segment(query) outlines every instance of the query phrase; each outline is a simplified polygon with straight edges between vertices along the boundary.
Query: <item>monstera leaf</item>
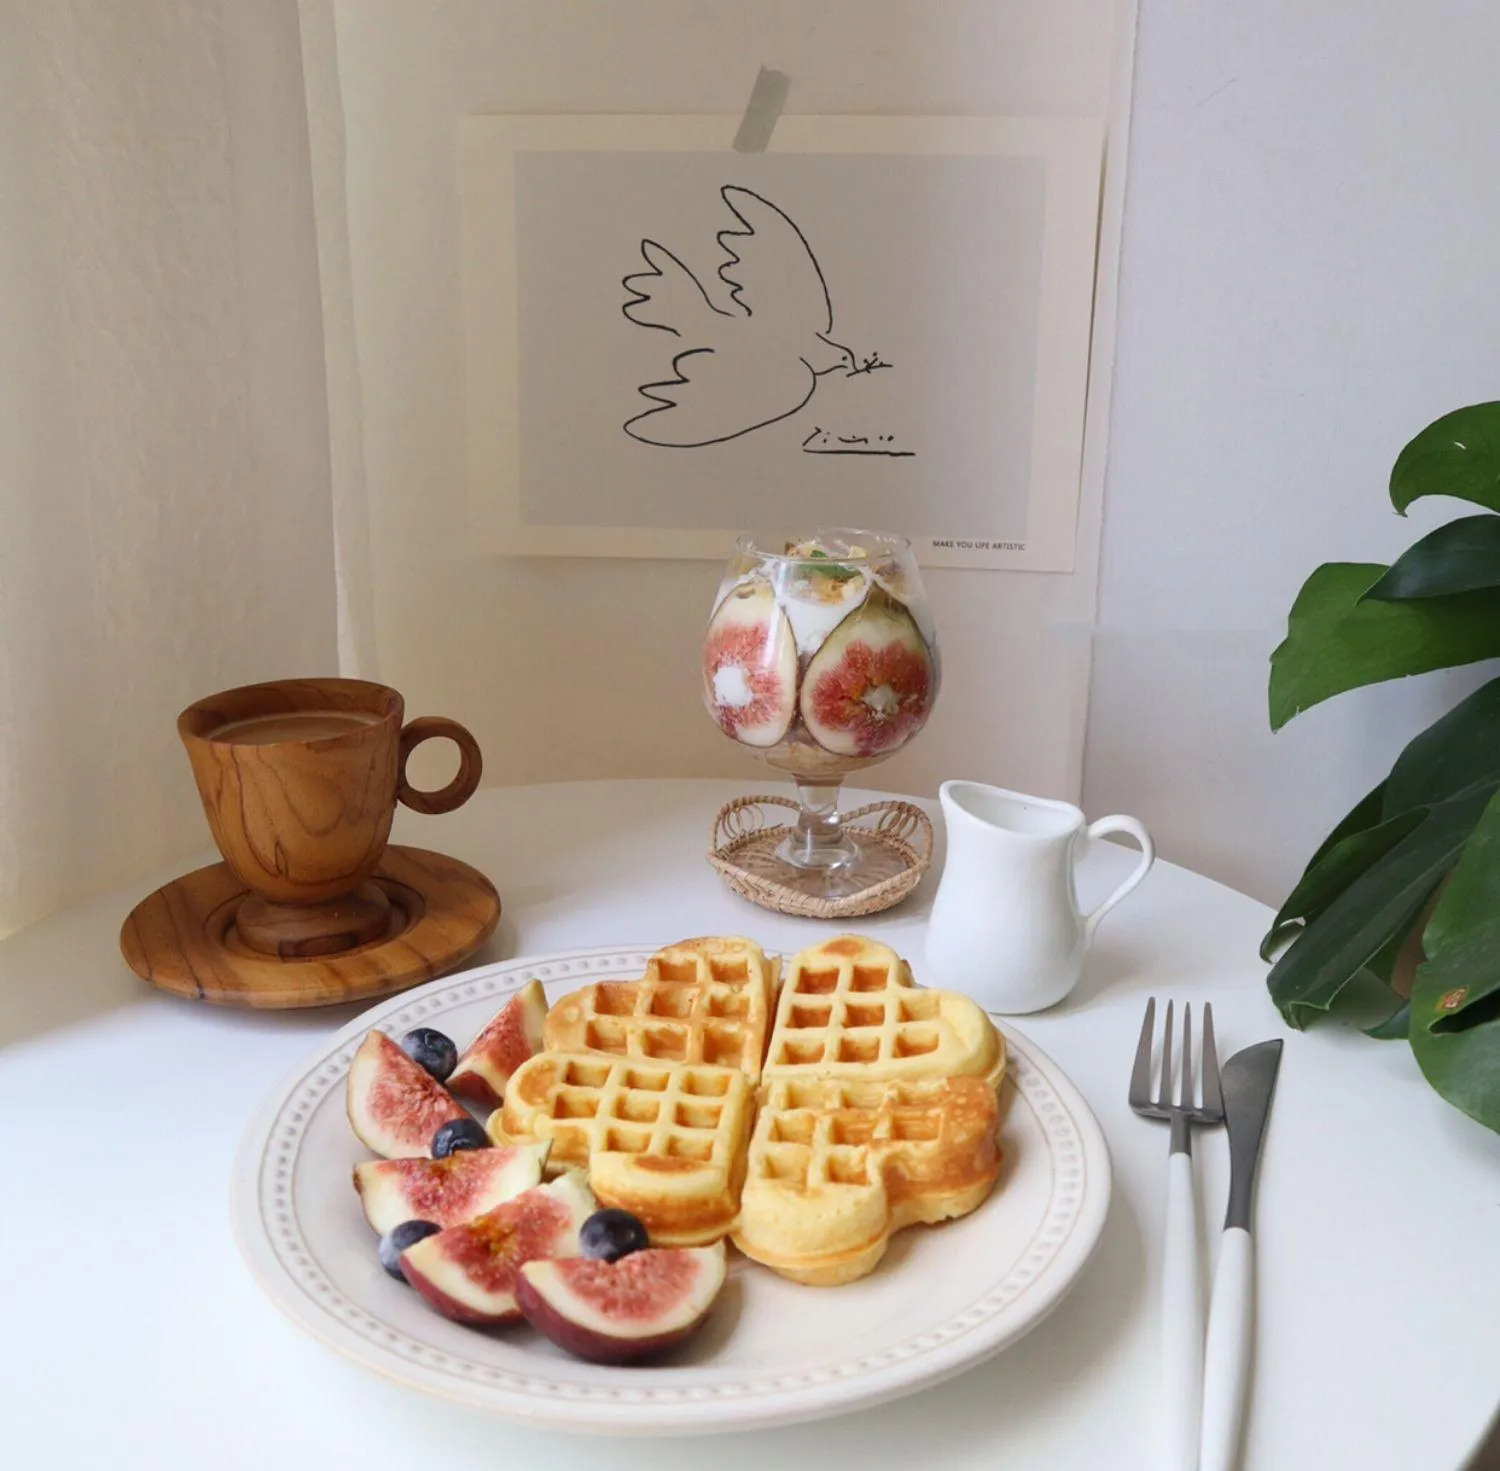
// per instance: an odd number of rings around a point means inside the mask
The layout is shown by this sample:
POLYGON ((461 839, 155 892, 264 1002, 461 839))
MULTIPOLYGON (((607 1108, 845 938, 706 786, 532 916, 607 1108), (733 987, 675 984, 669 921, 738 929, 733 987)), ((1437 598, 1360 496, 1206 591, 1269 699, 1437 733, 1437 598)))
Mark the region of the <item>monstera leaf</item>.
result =
POLYGON ((1419 1065, 1433 1087, 1451 1103, 1493 1129, 1500 1129, 1500 798, 1493 797, 1465 845, 1462 856, 1424 932, 1425 962, 1418 970, 1411 998, 1410 1042, 1419 1065))
POLYGON ((1500 678, 1486 683, 1406 745, 1387 778, 1350 811, 1315 853, 1298 884, 1279 911, 1263 943, 1262 956, 1269 961, 1327 909, 1332 902, 1411 833, 1435 805, 1461 793, 1493 791, 1500 787, 1500 678))
POLYGON ((1271 995, 1289 1024, 1299 1027, 1334 1008, 1342 991, 1378 953, 1405 936, 1442 879, 1454 868, 1464 844, 1490 799, 1490 791, 1461 794, 1422 812, 1417 823, 1325 906, 1275 965, 1269 976, 1271 995))
MULTIPOLYGON (((1409 742, 1387 777, 1341 821, 1318 848, 1262 943, 1272 998, 1293 1027, 1331 1016, 1361 1027, 1375 1038, 1407 1038, 1426 1078, 1445 1100, 1500 1132, 1500 679, 1492 679, 1409 742)), ((1399 512, 1422 496, 1447 495, 1483 506, 1488 514, 1465 516, 1422 538, 1389 568, 1372 564, 1324 564, 1307 580, 1289 615, 1287 637, 1273 655, 1268 699, 1273 730, 1319 701, 1369 683, 1500 657, 1500 514, 1500 465, 1500 402, 1458 410, 1428 427, 1405 447, 1391 475, 1390 495, 1399 512)))
POLYGON ((1500 402, 1489 402, 1458 409, 1435 421, 1409 442, 1398 457, 1390 478, 1390 498, 1397 511, 1403 514, 1420 497, 1439 495, 1462 499, 1500 512, 1500 402))
POLYGON ((1309 925, 1318 919, 1348 888, 1421 825, 1428 809, 1418 809, 1341 838, 1312 862, 1276 916, 1261 948, 1262 959, 1270 960, 1309 925))
POLYGON ((1279 729, 1300 712, 1331 697, 1357 687, 1500 656, 1500 588, 1404 601, 1376 600, 1367 596, 1390 569, 1380 564, 1330 563, 1318 568, 1306 582, 1289 615, 1287 637, 1273 653, 1269 695, 1272 729, 1279 729))
POLYGON ((1396 601, 1430 598, 1500 587, 1500 515, 1486 514, 1461 518, 1436 529, 1409 548, 1363 596, 1368 600, 1396 601))

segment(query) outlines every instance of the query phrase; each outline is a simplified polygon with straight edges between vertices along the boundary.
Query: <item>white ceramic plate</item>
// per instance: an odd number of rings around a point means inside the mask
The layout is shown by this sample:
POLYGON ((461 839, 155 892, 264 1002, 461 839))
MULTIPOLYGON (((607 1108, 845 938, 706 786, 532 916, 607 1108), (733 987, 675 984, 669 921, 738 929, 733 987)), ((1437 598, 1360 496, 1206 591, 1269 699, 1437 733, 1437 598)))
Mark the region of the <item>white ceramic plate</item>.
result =
POLYGON ((972 1216, 937 1227, 913 1227, 897 1235, 875 1273, 857 1283, 826 1290, 792 1284, 732 1253, 731 1275, 707 1325, 668 1359, 649 1366, 606 1369, 567 1357, 523 1325, 489 1333, 463 1327, 432 1313, 414 1292, 384 1274, 351 1183, 352 1166, 369 1155, 349 1130, 344 1107, 346 1072, 360 1039, 374 1025, 398 1036, 417 1024, 434 1025, 465 1044, 510 993, 534 975, 543 979, 550 1001, 592 980, 640 976, 648 951, 592 950, 508 962, 445 978, 377 1004, 340 1032, 276 1089, 248 1128, 233 1171, 232 1214, 237 1238, 253 1272, 272 1300, 308 1332, 366 1366, 414 1388, 481 1409, 564 1430, 658 1434, 737 1430, 830 1416, 916 1390, 964 1370, 1018 1340, 1057 1304, 1083 1268, 1103 1228, 1110 1195, 1110 1163, 1101 1130, 1085 1102, 1061 1071, 1029 1042, 1006 1028, 1010 1062, 1002 1102, 1004 1164, 996 1193, 972 1216))

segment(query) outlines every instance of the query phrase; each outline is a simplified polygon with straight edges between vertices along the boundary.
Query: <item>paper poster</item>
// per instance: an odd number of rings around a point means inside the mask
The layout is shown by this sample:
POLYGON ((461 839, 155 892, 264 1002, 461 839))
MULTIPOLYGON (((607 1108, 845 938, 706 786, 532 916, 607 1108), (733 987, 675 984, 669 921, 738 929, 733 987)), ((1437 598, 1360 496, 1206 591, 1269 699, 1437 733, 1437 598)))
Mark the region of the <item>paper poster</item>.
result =
POLYGON ((906 532, 924 564, 1063 569, 1071 566, 1081 452, 1099 170, 1099 126, 1079 121, 782 118, 767 154, 733 153, 731 118, 468 118, 461 135, 471 505, 488 546, 503 553, 724 557, 734 533, 845 524, 906 532))

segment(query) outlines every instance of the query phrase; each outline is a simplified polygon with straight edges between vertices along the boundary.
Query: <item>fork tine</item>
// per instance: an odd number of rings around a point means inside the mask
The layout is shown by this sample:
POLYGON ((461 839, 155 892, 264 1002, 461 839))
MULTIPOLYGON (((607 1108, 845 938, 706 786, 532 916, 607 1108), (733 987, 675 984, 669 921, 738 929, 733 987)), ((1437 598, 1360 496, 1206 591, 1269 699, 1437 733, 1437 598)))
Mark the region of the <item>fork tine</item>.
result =
POLYGON ((1155 1000, 1153 996, 1147 1002, 1129 1085, 1129 1101, 1132 1107, 1142 1107, 1150 1104, 1151 1064, 1155 1014, 1155 1000))
POLYGON ((1203 1031, 1203 1106, 1205 1111, 1222 1117, 1223 1108, 1211 1002, 1205 1003, 1203 1031))
POLYGON ((1182 1031, 1182 1066, 1180 1100, 1181 1106, 1186 1109, 1193 1109, 1195 1096, 1194 1089, 1192 1039, 1192 1021, 1191 1002, 1184 1004, 1182 1031))
POLYGON ((1162 1109, 1169 1109, 1171 1105, 1173 1022, 1173 1002, 1169 999, 1165 1011, 1161 1077, 1157 1106, 1162 1109))

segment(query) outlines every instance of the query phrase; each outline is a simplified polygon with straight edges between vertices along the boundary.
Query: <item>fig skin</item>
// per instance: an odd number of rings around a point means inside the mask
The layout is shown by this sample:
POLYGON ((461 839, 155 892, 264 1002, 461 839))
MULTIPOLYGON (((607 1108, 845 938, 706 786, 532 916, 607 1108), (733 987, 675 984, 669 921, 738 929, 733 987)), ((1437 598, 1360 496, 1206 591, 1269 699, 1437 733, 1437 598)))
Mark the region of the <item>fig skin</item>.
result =
POLYGON ((355 1166, 352 1178, 368 1223, 380 1235, 409 1219, 428 1219, 444 1230, 474 1218, 539 1184, 549 1147, 526 1144, 459 1152, 443 1160, 409 1159, 368 1161, 355 1166))
POLYGON ((924 725, 936 700, 938 665, 909 610, 879 587, 838 625, 809 662, 802 679, 799 707, 804 727, 817 744, 838 758, 879 759, 900 749, 924 725))
POLYGON ((386 1159, 430 1157, 431 1136, 443 1123, 470 1116, 460 1103, 383 1032, 373 1029, 364 1039, 351 1064, 346 1083, 346 1111, 353 1133, 369 1148, 386 1159))
MULTIPOLYGON (((701 1248, 651 1248, 631 1254, 614 1263, 588 1262, 588 1269, 606 1272, 631 1270, 628 1264, 660 1265, 668 1258, 679 1264, 691 1263, 692 1277, 661 1312, 659 1327, 654 1331, 613 1334, 569 1314, 565 1279, 558 1274, 559 1263, 543 1259, 529 1262, 519 1270, 515 1291, 517 1303, 529 1323, 551 1341, 577 1357, 602 1365, 623 1365, 656 1355, 690 1337, 709 1316, 725 1280, 726 1260, 723 1242, 701 1248)), ((639 1319, 622 1322, 622 1328, 638 1327, 639 1319)))
POLYGON ((529 1190, 479 1217, 419 1241, 400 1256, 405 1279, 437 1312, 455 1321, 476 1326, 493 1326, 518 1321, 522 1317, 515 1295, 519 1267, 538 1257, 561 1258, 578 1254, 578 1228, 597 1206, 580 1173, 572 1172, 549 1184, 529 1190))
POLYGON ((491 1019, 463 1053, 448 1080, 449 1091, 490 1111, 502 1103, 504 1087, 519 1066, 544 1048, 543 1029, 548 1005, 539 979, 532 979, 491 1019))
POLYGON ((706 634, 703 653, 703 688, 705 705, 726 736, 755 749, 774 747, 789 732, 797 711, 798 656, 794 633, 769 584, 763 579, 752 579, 728 594, 714 614, 706 634), (732 704, 721 698, 715 680, 724 671, 738 669, 744 683, 746 703, 732 704))

